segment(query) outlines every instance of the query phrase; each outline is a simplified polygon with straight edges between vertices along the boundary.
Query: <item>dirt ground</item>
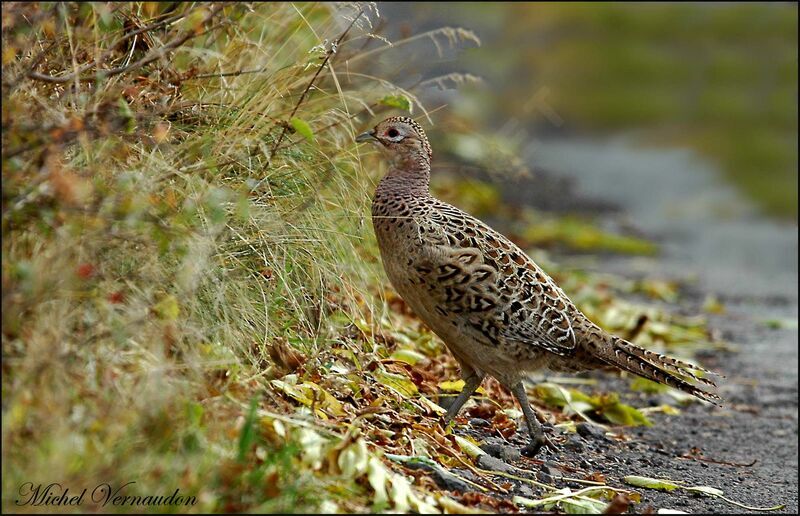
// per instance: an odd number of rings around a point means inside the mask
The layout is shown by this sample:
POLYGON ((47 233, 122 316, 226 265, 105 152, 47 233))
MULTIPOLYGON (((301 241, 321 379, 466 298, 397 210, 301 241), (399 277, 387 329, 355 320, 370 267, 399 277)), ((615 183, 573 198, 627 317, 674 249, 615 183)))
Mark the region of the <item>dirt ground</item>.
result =
MULTIPOLYGON (((539 144, 531 161, 540 164, 534 178, 505 186, 507 202, 525 202, 539 208, 598 214, 603 225, 636 229, 659 242, 662 251, 655 259, 605 256, 592 262, 590 268, 631 277, 645 276, 679 280, 684 286, 679 302, 662 308, 685 314, 700 314, 707 294, 713 294, 724 303, 725 313, 708 315, 710 327, 737 351, 701 355, 702 364, 727 376, 718 383, 725 405, 721 408, 692 403, 678 415, 652 414, 653 427, 625 428, 626 442, 606 438, 600 433, 587 431, 580 435, 562 436, 558 452, 542 451, 535 459, 517 458, 512 464, 535 472, 539 480, 551 482, 554 475, 578 478, 600 472, 610 485, 626 487, 621 477, 632 475, 663 478, 722 489, 727 497, 749 506, 766 507, 785 504, 782 514, 798 512, 798 429, 797 226, 764 219, 747 207, 747 202, 721 184, 701 164, 669 151, 640 151, 623 145, 566 141, 539 144), (669 210, 678 201, 684 205, 677 215, 669 210), (720 206, 738 206, 734 213, 718 210, 720 206), (558 191, 561 202, 553 204, 551 192, 558 191)), ((629 510, 639 513, 668 509, 697 513, 751 512, 714 497, 682 491, 667 492, 639 489, 643 500, 629 510)), ((636 406, 658 405, 665 401, 656 396, 628 391, 626 380, 597 372, 598 388, 621 392, 625 401, 636 406)), ((514 485, 511 495, 540 498, 537 487, 511 480, 514 485)), ((456 430, 486 440, 477 420, 456 430)), ((560 263, 585 259, 565 253, 551 256, 560 263)), ((521 447, 526 436, 517 434, 510 442, 521 447)), ((457 470, 462 477, 473 478, 469 471, 457 470)), ((505 466, 500 462, 493 462, 495 471, 505 466)), ((500 438, 487 441, 500 445, 500 438)))

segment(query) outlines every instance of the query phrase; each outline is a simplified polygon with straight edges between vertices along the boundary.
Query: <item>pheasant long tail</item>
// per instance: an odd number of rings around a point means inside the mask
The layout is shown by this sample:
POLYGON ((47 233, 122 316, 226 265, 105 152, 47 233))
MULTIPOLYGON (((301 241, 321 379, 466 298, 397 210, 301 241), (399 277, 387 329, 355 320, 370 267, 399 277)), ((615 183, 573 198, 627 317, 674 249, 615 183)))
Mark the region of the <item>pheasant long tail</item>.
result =
POLYGON ((718 406, 722 403, 720 397, 711 391, 717 385, 712 381, 697 374, 715 374, 698 366, 644 349, 620 338, 603 332, 602 343, 596 357, 608 364, 658 383, 675 388, 718 406))

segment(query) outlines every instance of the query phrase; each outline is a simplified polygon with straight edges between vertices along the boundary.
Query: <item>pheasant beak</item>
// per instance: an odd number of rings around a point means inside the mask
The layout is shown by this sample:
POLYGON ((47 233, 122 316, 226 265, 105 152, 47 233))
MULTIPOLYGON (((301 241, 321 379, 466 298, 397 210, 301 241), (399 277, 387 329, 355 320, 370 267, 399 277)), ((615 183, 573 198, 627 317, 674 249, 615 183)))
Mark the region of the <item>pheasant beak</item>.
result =
POLYGON ((355 139, 355 141, 359 143, 371 140, 376 140, 374 128, 373 130, 359 134, 355 139))

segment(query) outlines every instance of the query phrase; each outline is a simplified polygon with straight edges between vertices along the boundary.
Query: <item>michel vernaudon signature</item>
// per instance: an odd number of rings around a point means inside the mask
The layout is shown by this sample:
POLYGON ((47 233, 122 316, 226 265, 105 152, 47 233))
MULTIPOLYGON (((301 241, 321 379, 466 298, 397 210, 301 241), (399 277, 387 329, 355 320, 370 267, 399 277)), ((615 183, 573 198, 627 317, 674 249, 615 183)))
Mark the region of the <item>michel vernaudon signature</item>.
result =
POLYGON ((125 494, 125 490, 136 482, 131 481, 118 487, 105 483, 100 483, 92 489, 84 488, 80 491, 72 491, 58 483, 52 483, 47 485, 28 482, 22 484, 19 489, 20 497, 14 502, 19 506, 79 506, 87 502, 97 504, 104 507, 108 505, 119 506, 125 505, 136 506, 150 506, 183 505, 192 506, 197 503, 196 497, 179 494, 179 489, 175 489, 174 493, 167 495, 131 495, 125 494))

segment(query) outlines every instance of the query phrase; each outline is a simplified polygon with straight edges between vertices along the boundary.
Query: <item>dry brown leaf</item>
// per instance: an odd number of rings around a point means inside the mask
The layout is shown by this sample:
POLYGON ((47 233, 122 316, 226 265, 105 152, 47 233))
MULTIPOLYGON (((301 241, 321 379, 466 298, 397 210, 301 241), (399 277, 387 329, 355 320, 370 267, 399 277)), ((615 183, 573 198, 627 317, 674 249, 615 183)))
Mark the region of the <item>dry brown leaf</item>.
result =
POLYGON ((291 347, 285 339, 276 339, 271 345, 267 345, 268 352, 275 365, 288 373, 294 372, 302 366, 306 362, 307 358, 301 353, 291 347))

